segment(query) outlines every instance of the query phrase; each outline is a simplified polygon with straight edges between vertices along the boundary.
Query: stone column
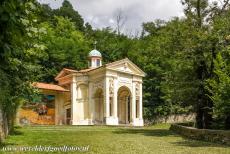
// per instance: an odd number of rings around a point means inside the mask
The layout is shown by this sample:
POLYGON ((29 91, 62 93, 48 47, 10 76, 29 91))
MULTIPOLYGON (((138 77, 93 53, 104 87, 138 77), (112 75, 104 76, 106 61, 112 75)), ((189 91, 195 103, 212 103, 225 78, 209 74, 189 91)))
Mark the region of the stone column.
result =
POLYGON ((71 119, 72 125, 76 125, 77 121, 76 123, 77 113, 76 115, 77 111, 77 88, 76 79, 74 78, 76 78, 74 75, 73 80, 71 84, 71 119))
POLYGON ((104 102, 105 106, 104 104, 105 112, 105 119, 109 118, 109 114, 110 116, 109 111, 110 113, 109 108, 110 110, 109 103, 109 79, 107 76, 105 79, 104 85, 104 89, 105 93, 104 91, 104 96, 105 100, 104 98, 105 104, 104 102))
POLYGON ((117 113, 117 107, 118 109, 117 101, 118 97, 117 99, 118 87, 118 83, 117 78, 114 78, 114 89, 113 93, 114 91, 113 98, 113 114, 114 118, 118 118, 117 113))
POLYGON ((142 83, 140 83, 140 88, 139 101, 139 119, 142 120, 143 119, 142 110, 143 112, 142 106, 143 108, 142 101, 142 83))
POLYGON ((126 113, 125 123, 127 123, 127 124, 131 122, 131 118, 130 119, 128 119, 129 116, 131 116, 130 113, 128 112, 128 106, 130 105, 128 104, 129 98, 128 97, 125 97, 125 113, 126 113), (130 120, 130 121, 129 121, 130 120))
POLYGON ((55 125, 58 125, 59 121, 58 123, 60 115, 59 110, 59 96, 58 92, 55 96, 55 125))
POLYGON ((60 93, 56 93, 55 96, 55 125, 62 125, 63 123, 63 112, 62 112, 65 99, 64 98, 65 94, 64 96, 64 93, 58 92, 60 93))
POLYGON ((63 93, 62 96, 62 100, 60 104, 59 105, 59 125, 63 125, 65 123, 64 119, 64 115, 65 109, 64 110, 65 97, 66 93, 63 93))
POLYGON ((89 107, 89 119, 91 119, 91 125, 94 120, 94 114, 95 110, 94 109, 94 105, 95 105, 93 97, 95 96, 93 96, 94 94, 93 87, 93 83, 91 82, 89 82, 89 88, 88 95, 89 93, 88 97, 89 95, 89 101, 88 99, 89 103, 88 101, 89 107))
POLYGON ((132 120, 132 124, 134 125, 136 117, 136 86, 135 88, 136 85, 133 81, 132 86, 132 106, 131 104, 132 110, 131 109, 132 113, 132 117, 131 115, 132 120))

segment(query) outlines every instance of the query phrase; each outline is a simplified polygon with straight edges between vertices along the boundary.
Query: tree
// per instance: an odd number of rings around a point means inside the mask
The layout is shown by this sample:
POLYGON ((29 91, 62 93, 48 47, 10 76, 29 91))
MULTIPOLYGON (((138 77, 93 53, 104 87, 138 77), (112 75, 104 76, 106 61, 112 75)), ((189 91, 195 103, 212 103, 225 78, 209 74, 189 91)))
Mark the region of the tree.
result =
POLYGON ((0 101, 0 116, 2 121, 0 130, 2 135, 0 140, 3 140, 8 134, 8 133, 13 131, 14 125, 14 120, 16 115, 17 109, 21 101, 29 95, 33 93, 33 91, 30 86, 31 81, 35 79, 39 71, 40 67, 36 62, 38 57, 43 57, 43 51, 42 53, 43 46, 40 44, 36 44, 35 41, 37 42, 39 34, 43 32, 42 28, 36 27, 36 2, 32 0, 16 1, 4 1, 4 0, 0 2, 0 41, 0 86, 1 84, 0 93, 1 98, 0 101), (31 36, 33 38, 31 41, 31 36))
POLYGON ((197 113, 196 122, 196 126, 199 128, 212 128, 213 102, 210 98, 210 92, 206 88, 206 81, 213 78, 215 76, 214 69, 214 63, 218 50, 224 46, 219 43, 219 38, 225 36, 223 35, 229 32, 223 32, 228 27, 223 23, 228 23, 227 21, 217 22, 218 17, 220 19, 226 16, 227 2, 222 6, 210 5, 206 0, 184 0, 183 2, 185 9, 184 10, 186 17, 181 19, 175 18, 168 22, 157 21, 143 24, 144 29, 139 43, 140 43, 139 51, 132 54, 140 65, 144 66, 144 69, 148 74, 144 83, 145 98, 146 102, 144 103, 151 114, 150 117, 157 114, 166 115, 174 113, 186 112, 192 110, 197 113), (224 9, 224 11, 218 11, 224 9))
POLYGON ((120 35, 122 30, 123 29, 125 24, 127 20, 127 18, 124 14, 124 12, 120 9, 118 9, 115 15, 116 21, 116 30, 118 35, 120 35))
POLYGON ((133 52, 130 52, 130 55, 137 64, 143 68, 147 75, 144 79, 144 96, 145 118, 151 119, 159 115, 167 116, 171 114, 184 113, 190 111, 190 107, 193 102, 194 94, 190 92, 195 86, 191 84, 193 80, 191 74, 195 71, 192 71, 192 65, 191 60, 186 59, 186 55, 183 53, 184 45, 184 41, 190 39, 188 27, 185 23, 185 21, 176 18, 171 21, 165 22, 158 20, 154 22, 149 23, 145 23, 143 26, 145 35, 142 36, 140 40, 138 40, 137 47, 133 52))
POLYGON ((80 14, 76 11, 74 9, 70 2, 68 0, 64 0, 61 7, 60 8, 53 11, 54 13, 54 15, 59 16, 67 17, 67 18, 71 19, 71 20, 75 25, 76 29, 82 31, 84 30, 84 21, 80 14))
POLYGON ((214 74, 212 78, 208 79, 206 83, 206 87, 210 93, 208 96, 210 97, 214 105, 213 110, 213 114, 214 120, 213 127, 217 129, 230 129, 229 123, 230 125, 229 104, 229 69, 230 65, 229 60, 229 49, 230 41, 229 36, 230 30, 229 15, 229 5, 225 4, 222 8, 216 10, 217 14, 213 17, 213 26, 212 35, 217 37, 218 39, 218 45, 216 48, 217 52, 216 53, 216 57, 214 60, 213 66, 214 74))
POLYGON ((90 50, 89 45, 90 42, 87 41, 84 36, 83 33, 76 29, 74 22, 70 21, 72 20, 67 18, 56 16, 55 15, 54 26, 53 24, 49 22, 45 22, 41 23, 41 27, 45 28, 47 33, 43 35, 41 39, 46 48, 45 50, 47 55, 47 57, 41 60, 40 64, 43 66, 43 81, 50 82, 54 82, 54 79, 58 72, 65 67, 79 70, 87 67, 87 55, 90 50))
POLYGON ((214 104, 214 118, 219 121, 217 122, 215 122, 214 125, 215 128, 230 129, 230 102, 230 94, 229 96, 230 88, 230 74, 229 55, 229 51, 224 55, 228 57, 223 58, 221 54, 219 52, 215 61, 215 70, 216 78, 208 80, 207 80, 209 87, 207 87, 209 90, 211 94, 210 97, 212 100, 214 104))

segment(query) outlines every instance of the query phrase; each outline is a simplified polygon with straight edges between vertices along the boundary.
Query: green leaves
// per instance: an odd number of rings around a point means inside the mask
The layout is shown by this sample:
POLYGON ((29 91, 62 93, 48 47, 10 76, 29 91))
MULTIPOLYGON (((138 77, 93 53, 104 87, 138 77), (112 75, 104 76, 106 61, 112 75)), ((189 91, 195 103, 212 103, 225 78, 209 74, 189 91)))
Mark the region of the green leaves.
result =
POLYGON ((45 28, 41 31, 46 33, 44 33, 40 35, 41 39, 41 42, 43 42, 44 46, 37 46, 40 48, 44 49, 46 53, 47 57, 48 58, 42 59, 41 58, 41 62, 43 65, 43 79, 47 82, 52 81, 59 71, 65 67, 69 68, 78 69, 82 69, 87 67, 87 55, 90 50, 88 42, 85 38, 83 34, 83 33, 78 30, 76 30, 76 28, 74 24, 70 19, 58 16, 54 16, 54 24, 49 22, 45 22, 40 24, 40 27, 45 28))
MULTIPOLYGON (((207 80, 207 86, 206 88, 210 91, 211 95, 208 96, 212 99, 212 100, 214 104, 214 116, 224 118, 230 113, 230 94, 229 96, 230 88, 230 70, 229 59, 224 59, 220 53, 219 52, 215 61, 215 71, 216 77, 212 79, 207 80)), ((228 50, 224 52, 226 52, 230 53, 230 51, 228 50)))
MULTIPOLYGON (((44 47, 39 41, 38 37, 40 33, 39 29, 37 28, 36 21, 37 14, 36 9, 36 4, 34 0, 22 0, 18 1, 8 0, 2 0, 0 8, 0 98, 0 103, 1 111, 3 111, 4 117, 4 128, 12 129, 15 116, 19 105, 25 95, 32 95, 34 94, 29 92, 31 88, 29 83, 37 80, 37 75, 40 69, 38 62, 38 58, 44 57, 43 53, 44 47), (5 125, 9 124, 9 126, 5 125)), ((3 132, 7 132, 10 130, 4 130, 3 132)))

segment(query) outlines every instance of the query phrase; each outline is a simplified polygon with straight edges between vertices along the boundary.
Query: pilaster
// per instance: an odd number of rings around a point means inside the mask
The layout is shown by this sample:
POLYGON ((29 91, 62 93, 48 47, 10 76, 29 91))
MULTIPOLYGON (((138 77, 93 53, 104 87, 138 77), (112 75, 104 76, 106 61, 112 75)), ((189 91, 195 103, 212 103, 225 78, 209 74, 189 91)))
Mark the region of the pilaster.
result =
POLYGON ((76 78, 74 75, 71 85, 71 121, 72 125, 76 125, 77 123, 76 119, 77 117, 77 113, 76 115, 77 111, 77 87, 76 78))

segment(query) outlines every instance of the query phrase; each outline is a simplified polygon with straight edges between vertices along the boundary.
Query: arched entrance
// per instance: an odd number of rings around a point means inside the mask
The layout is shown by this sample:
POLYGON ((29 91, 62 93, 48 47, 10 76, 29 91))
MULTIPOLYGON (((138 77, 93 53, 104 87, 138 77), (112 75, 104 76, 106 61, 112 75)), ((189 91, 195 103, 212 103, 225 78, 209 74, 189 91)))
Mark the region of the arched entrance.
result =
POLYGON ((104 115, 104 99, 103 90, 101 89, 97 89, 94 96, 95 110, 95 123, 103 123, 104 115))
POLYGON ((123 86, 119 88, 118 93, 118 115, 119 123, 122 124, 129 124, 131 120, 131 93, 129 89, 127 87, 123 86))

